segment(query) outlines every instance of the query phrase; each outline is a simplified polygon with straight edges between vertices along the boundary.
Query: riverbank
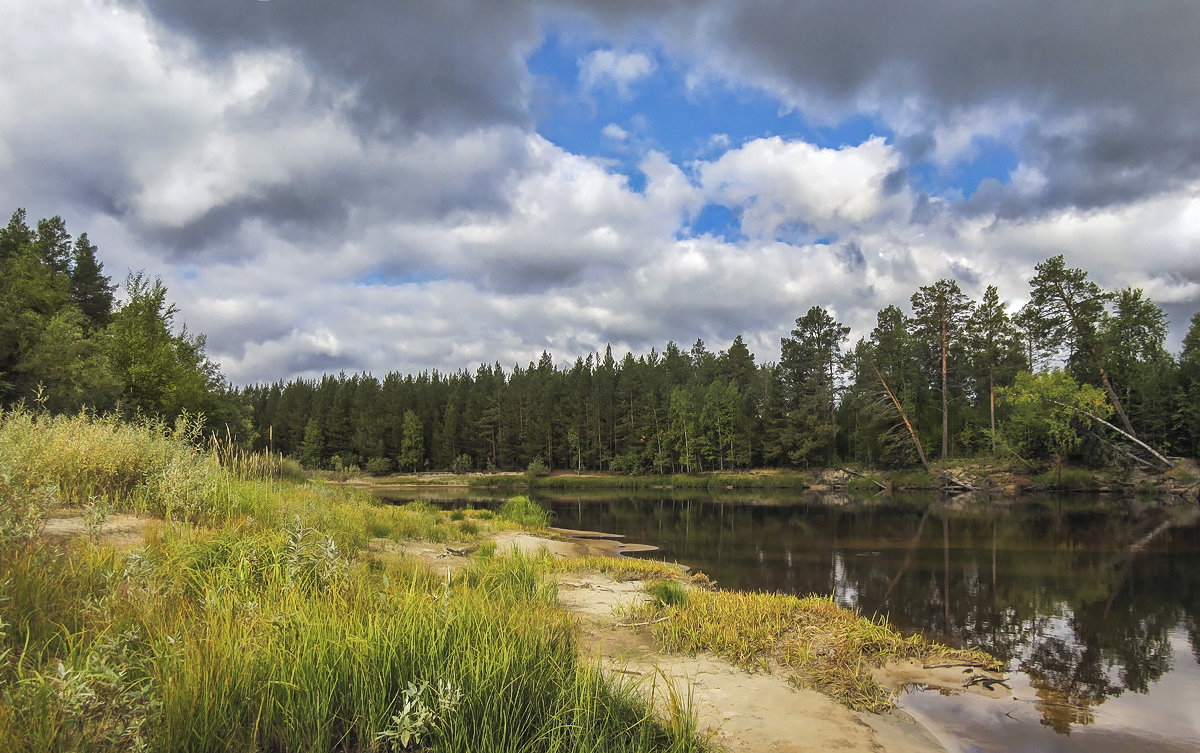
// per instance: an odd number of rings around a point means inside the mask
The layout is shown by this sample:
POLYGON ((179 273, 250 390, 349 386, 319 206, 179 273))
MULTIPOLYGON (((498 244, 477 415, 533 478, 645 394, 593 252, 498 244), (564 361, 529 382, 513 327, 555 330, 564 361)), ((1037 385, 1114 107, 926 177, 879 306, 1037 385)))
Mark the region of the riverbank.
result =
POLYGON ((993 460, 938 461, 932 464, 932 472, 917 470, 882 470, 845 466, 801 472, 772 469, 756 469, 748 471, 658 475, 628 475, 611 472, 583 472, 561 471, 539 474, 513 472, 456 474, 450 473, 421 473, 372 476, 365 474, 324 474, 332 481, 376 489, 428 488, 433 487, 483 489, 495 491, 680 490, 732 491, 747 490, 845 491, 867 493, 922 491, 972 492, 987 495, 1013 495, 1051 491, 1068 492, 1115 493, 1200 498, 1200 466, 1194 460, 1178 459, 1170 471, 1155 474, 1141 469, 1063 467, 1035 473, 1028 468, 993 460))
MULTIPOLYGON (((610 667, 613 657, 592 642, 565 592, 584 575, 597 596, 629 591, 633 610, 648 600, 640 583, 693 581, 671 565, 589 555, 567 558, 505 552, 512 545, 548 546, 537 507, 519 499, 499 510, 439 510, 427 504, 383 505, 352 489, 284 480, 265 465, 237 474, 186 442, 187 426, 125 425, 107 419, 41 417, 19 412, 0 415, 0 679, 0 748, 7 750, 403 750, 710 750, 725 721, 706 719, 686 674, 665 674, 659 686, 610 667)), ((752 675, 715 642, 688 650, 713 652, 738 682, 752 675)), ((888 629, 843 611, 829 614, 882 636, 888 629)), ((864 644, 857 663, 882 666, 890 658, 864 644)), ((789 688, 809 681, 790 665, 775 678, 789 688)), ((686 611, 646 618, 655 625, 684 622, 686 611)), ((763 728, 785 721, 756 710, 763 728)), ((559 533, 560 543, 580 547, 580 537, 559 533)), ((697 590, 691 607, 704 605, 706 590, 697 590)), ((878 750, 878 741, 849 749, 878 750)), ((923 656, 941 650, 927 643, 923 656)), ((651 608, 687 609, 680 603, 651 608)))

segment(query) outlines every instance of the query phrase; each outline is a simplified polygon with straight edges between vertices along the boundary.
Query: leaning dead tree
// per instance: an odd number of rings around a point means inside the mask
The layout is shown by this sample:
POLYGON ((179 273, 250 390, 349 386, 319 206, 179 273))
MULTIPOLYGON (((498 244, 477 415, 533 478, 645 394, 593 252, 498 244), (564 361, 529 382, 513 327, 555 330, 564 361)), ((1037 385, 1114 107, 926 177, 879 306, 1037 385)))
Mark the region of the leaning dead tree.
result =
POLYGON ((927 460, 924 450, 912 424, 898 398, 888 385, 882 373, 877 366, 875 372, 886 393, 893 403, 907 429, 916 449, 918 455, 926 471, 932 474, 932 470, 927 460))
MULTIPOLYGON (((1130 433, 1088 411, 1054 400, 1054 403, 1085 416, 1115 432, 1150 454, 1160 466, 1160 470, 1170 470, 1175 466, 1170 460, 1156 451, 1149 445, 1130 433)), ((1149 465, 1149 463, 1128 452, 1120 451, 1125 455, 1144 465, 1149 465)))

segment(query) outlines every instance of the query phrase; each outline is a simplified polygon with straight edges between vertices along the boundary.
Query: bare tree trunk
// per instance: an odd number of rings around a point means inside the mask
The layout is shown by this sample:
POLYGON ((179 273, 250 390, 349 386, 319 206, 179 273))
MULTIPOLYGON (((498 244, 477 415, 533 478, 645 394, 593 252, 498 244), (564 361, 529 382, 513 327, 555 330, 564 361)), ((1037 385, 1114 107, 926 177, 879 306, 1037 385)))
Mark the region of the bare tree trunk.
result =
POLYGON ((946 459, 948 455, 948 339, 946 315, 943 310, 941 325, 941 367, 942 387, 941 391, 942 413, 942 437, 941 458, 946 459))
POLYGON ((1098 358, 1093 348, 1092 350, 1092 356, 1100 375, 1103 386, 1122 424, 1129 435, 1134 436, 1135 432, 1114 389, 1111 384, 1103 367, 1099 365, 1098 358))
POLYGON ((994 455, 996 446, 995 435, 996 431, 995 406, 994 367, 989 367, 989 398, 990 418, 991 440, 991 450, 994 455))
POLYGON ((1061 406, 1077 411, 1090 418, 1112 429, 1122 435, 1147 451, 1163 465, 1164 469, 1168 470, 1174 467, 1173 463, 1144 442, 1139 439, 1130 432, 1124 431, 1107 421, 1087 411, 1081 410, 1057 401, 1052 401, 1061 406))

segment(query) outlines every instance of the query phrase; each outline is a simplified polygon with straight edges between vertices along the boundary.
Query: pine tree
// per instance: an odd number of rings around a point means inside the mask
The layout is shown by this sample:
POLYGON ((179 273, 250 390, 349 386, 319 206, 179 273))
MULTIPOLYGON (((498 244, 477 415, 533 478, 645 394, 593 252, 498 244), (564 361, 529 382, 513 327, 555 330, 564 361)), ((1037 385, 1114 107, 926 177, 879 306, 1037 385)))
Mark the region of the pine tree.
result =
POLYGON ((943 279, 931 285, 922 287, 912 296, 911 301, 917 336, 923 342, 931 344, 932 353, 939 365, 941 404, 941 458, 948 458, 949 442, 949 408, 951 363, 961 352, 966 333, 966 325, 971 314, 972 304, 959 287, 956 281, 943 279))
POLYGON ((424 459, 424 439, 423 434, 424 430, 420 420, 414 411, 409 410, 404 413, 403 424, 403 436, 399 461, 401 468, 415 471, 419 469, 424 459))
POLYGON ((1098 330, 1106 314, 1106 304, 1114 297, 1088 278, 1084 270, 1066 267, 1063 254, 1036 265, 1037 274, 1031 281, 1031 304, 1036 312, 1040 331, 1049 343, 1070 348, 1072 358, 1084 361, 1097 376, 1125 430, 1131 434, 1136 433, 1109 378, 1098 347, 1098 330))
POLYGON ((992 448, 994 452, 996 427, 995 398, 998 379, 1003 379, 1005 383, 1014 376, 1020 365, 1022 356, 1020 334, 999 297, 996 286, 988 286, 982 302, 974 308, 968 323, 967 334, 968 349, 976 375, 985 381, 992 448))
POLYGON ((849 328, 839 323, 822 307, 812 307, 803 317, 797 318, 790 337, 781 339, 781 355, 778 372, 785 413, 777 418, 784 423, 779 437, 787 450, 790 463, 804 466, 832 462, 836 449, 836 423, 835 419, 837 379, 840 372, 841 348, 849 333, 849 328))
POLYGON ((110 321, 113 307, 115 286, 103 272, 103 264, 97 260, 97 248, 90 242, 86 233, 82 233, 75 241, 73 256, 74 261, 70 273, 71 297, 93 327, 102 327, 110 321))

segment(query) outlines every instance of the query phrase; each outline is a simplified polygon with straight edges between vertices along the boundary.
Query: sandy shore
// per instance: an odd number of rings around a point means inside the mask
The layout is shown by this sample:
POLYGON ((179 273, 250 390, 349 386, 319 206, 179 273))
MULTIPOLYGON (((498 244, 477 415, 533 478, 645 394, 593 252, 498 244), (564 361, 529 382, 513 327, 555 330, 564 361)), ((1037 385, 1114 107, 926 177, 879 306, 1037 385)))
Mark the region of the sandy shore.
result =
MULTIPOLYGON (((840 751, 844 753, 942 753, 955 746, 952 740, 944 744, 935 734, 901 709, 882 714, 854 712, 816 690, 795 687, 780 673, 750 672, 712 655, 687 656, 660 652, 648 629, 622 623, 621 611, 646 599, 641 581, 620 581, 594 570, 563 573, 558 580, 559 604, 579 618, 583 648, 604 670, 624 680, 643 683, 665 707, 670 696, 689 702, 702 730, 726 750, 750 753, 789 753, 803 751, 840 751)), ((512 531, 500 533, 494 538, 501 552, 514 548, 530 554, 543 550, 565 558, 632 550, 612 535, 552 528, 553 538, 512 531)), ((965 689, 964 672, 976 672, 958 667, 927 667, 913 661, 889 665, 877 673, 878 680, 897 689, 916 684, 955 692, 975 692, 984 696, 1006 696, 1001 690, 988 691, 981 685, 965 689)), ((452 572, 469 564, 467 557, 449 555, 444 546, 412 541, 404 546, 405 552, 428 562, 435 568, 452 572)))

